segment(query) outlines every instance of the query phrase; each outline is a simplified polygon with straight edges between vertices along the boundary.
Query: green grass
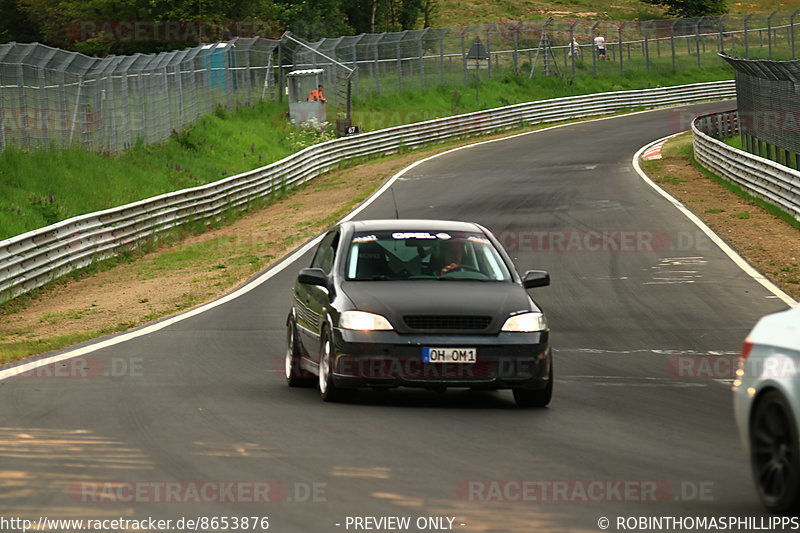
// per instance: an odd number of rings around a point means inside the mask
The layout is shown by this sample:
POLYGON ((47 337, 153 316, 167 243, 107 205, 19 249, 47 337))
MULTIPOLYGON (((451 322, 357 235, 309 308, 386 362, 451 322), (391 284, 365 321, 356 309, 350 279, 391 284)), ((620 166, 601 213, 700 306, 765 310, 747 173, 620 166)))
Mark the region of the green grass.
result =
POLYGON ((34 354, 47 352, 95 338, 105 335, 125 330, 129 328, 130 324, 122 324, 117 327, 96 331, 64 335, 31 341, 24 341, 5 344, 0 344, 0 365, 9 362, 34 354))
MULTIPOLYGON (((665 17, 663 9, 643 3, 639 0, 616 0, 612 3, 605 0, 496 0, 491 2, 484 0, 442 0, 433 20, 433 25, 439 26, 487 23, 503 20, 523 20, 543 19, 553 16, 557 18, 577 18, 603 20, 637 19, 642 20, 665 17)), ((730 14, 757 12, 790 11, 796 7, 796 2, 787 2, 779 0, 746 0, 741 2, 729 1, 730 14)))
POLYGON ((711 214, 717 214, 725 212, 725 209, 708 209, 704 212, 711 214))
POLYGON ((659 184, 660 183, 676 186, 674 185, 679 185, 686 182, 686 180, 670 175, 666 175, 656 180, 659 184))
MULTIPOLYGON (((163 193, 212 182, 233 174, 249 170, 283 158, 295 151, 288 134, 290 126, 284 118, 284 107, 275 102, 264 102, 252 107, 242 107, 230 112, 208 115, 187 130, 159 145, 139 146, 119 155, 91 153, 80 149, 29 151, 10 148, 0 153, 0 240, 74 216, 117 206, 163 193)), ((446 85, 409 90, 389 95, 375 95, 354 99, 354 123, 371 130, 438 117, 496 107, 512 103, 606 91, 654 87, 731 78, 729 67, 717 65, 708 69, 649 74, 635 70, 625 75, 579 76, 575 78, 537 77, 533 79, 505 72, 480 82, 477 97, 474 86, 446 85)))
MULTIPOLYGON (((777 206, 753 195, 738 185, 730 181, 719 176, 699 163, 693 155, 691 158, 693 165, 711 179, 720 184, 738 196, 760 207, 795 228, 800 229, 800 221, 790 214, 777 206)), ((749 218, 749 213, 740 213, 733 215, 739 218, 749 218)))

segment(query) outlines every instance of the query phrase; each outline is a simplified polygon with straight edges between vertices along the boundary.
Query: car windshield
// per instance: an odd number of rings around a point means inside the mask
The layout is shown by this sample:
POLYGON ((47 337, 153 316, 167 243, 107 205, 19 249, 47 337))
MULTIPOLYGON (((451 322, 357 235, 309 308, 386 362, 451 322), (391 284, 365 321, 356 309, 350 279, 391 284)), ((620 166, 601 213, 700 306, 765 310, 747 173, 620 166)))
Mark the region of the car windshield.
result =
POLYGON ((423 280, 428 279, 453 280, 508 281, 512 279, 508 267, 491 241, 480 233, 452 231, 377 231, 356 233, 352 240, 347 254, 346 279, 363 281, 402 280, 423 280))

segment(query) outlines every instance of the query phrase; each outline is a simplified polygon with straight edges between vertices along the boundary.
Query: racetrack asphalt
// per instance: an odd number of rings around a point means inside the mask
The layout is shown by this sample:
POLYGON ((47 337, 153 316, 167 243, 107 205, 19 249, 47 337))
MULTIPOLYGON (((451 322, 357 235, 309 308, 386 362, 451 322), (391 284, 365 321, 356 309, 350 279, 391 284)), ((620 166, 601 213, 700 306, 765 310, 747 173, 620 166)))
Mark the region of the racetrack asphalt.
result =
MULTIPOLYGON (((411 531, 435 530, 415 526, 418 517, 452 517, 455 531, 598 531, 598 518, 608 517, 615 532, 619 516, 763 516, 734 424, 728 371, 747 333, 759 317, 787 306, 745 273, 698 228, 638 176, 630 162, 641 145, 684 128, 686 114, 733 108, 732 102, 717 102, 585 122, 482 144, 431 159, 401 176, 393 187, 400 217, 474 220, 492 230, 506 246, 520 271, 542 268, 551 272, 552 286, 530 291, 548 315, 555 360, 555 393, 548 409, 517 410, 510 392, 449 391, 445 394, 407 389, 360 392, 351 403, 325 404, 314 389, 288 389, 282 374, 286 317, 294 275, 310 262, 310 253, 247 294, 179 323, 52 368, 0 381, 0 515, 7 517, 173 519, 172 531, 178 518, 268 516, 271 532, 355 531, 346 517, 411 516, 411 531), (249 503, 253 487, 262 497, 268 482, 270 503, 249 503)), ((383 194, 356 218, 392 218, 395 210, 390 194, 383 194)))

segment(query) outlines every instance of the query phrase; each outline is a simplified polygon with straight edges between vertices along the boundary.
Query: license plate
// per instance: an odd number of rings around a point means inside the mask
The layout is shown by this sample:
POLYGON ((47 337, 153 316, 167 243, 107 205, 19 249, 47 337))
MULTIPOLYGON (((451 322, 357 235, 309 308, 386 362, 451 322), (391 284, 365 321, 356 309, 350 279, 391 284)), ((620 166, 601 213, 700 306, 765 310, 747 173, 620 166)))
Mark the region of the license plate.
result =
POLYGON ((423 362, 430 363, 476 363, 476 348, 429 348, 427 347, 422 349, 422 356, 423 362))

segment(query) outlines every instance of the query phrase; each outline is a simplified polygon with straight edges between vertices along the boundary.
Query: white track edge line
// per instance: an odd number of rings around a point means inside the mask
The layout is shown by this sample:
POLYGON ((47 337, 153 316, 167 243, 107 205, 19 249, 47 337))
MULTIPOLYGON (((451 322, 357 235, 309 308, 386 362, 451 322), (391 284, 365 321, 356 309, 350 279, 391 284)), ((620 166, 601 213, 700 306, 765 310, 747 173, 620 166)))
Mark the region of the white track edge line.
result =
MULTIPOLYGON (((28 372, 41 367, 78 357, 150 334, 193 317, 231 301, 253 290, 288 267, 319 242, 323 236, 320 234, 264 273, 227 295, 196 308, 133 331, 123 333, 108 339, 59 354, 27 362, 0 371, 0 381, 28 372)), ((356 208, 340 220, 341 222, 350 220, 374 202, 399 178, 417 166, 441 156, 476 146, 498 142, 578 124, 616 119, 640 114, 666 110, 672 108, 711 102, 697 102, 680 104, 633 112, 600 117, 588 120, 578 119, 568 119, 577 121, 519 133, 500 138, 471 143, 437 153, 417 161, 402 169, 395 174, 382 186, 356 208)))
POLYGON ((722 250, 728 257, 748 275, 763 286, 790 307, 796 307, 799 303, 759 272, 752 266, 717 234, 701 219, 691 211, 682 203, 654 182, 642 169, 639 162, 640 157, 647 149, 660 142, 667 140, 687 132, 680 132, 649 143, 638 150, 632 160, 632 165, 641 178, 679 210, 722 250))

